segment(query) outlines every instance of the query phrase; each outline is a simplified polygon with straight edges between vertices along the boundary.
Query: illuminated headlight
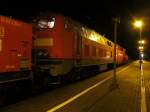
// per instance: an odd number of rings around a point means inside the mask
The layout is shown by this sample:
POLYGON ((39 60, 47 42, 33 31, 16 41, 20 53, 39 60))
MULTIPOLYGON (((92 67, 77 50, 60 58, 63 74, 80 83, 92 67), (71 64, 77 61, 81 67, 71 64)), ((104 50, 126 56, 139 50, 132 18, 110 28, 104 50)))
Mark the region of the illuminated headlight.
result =
POLYGON ((46 50, 40 50, 37 52, 37 56, 40 57, 48 57, 48 51, 46 50))
POLYGON ((48 56, 48 52, 43 52, 43 56, 48 56))
POLYGON ((42 50, 41 52, 40 50, 38 53, 38 56, 42 56, 43 54, 42 50))

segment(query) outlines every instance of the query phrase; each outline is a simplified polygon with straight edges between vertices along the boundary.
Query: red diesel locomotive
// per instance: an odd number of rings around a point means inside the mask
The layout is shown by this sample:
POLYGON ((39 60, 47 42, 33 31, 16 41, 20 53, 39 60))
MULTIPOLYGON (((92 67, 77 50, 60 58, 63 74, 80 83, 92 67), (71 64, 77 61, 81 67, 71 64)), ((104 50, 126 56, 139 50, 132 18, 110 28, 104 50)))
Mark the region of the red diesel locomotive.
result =
MULTIPOLYGON (((81 71, 87 72, 94 71, 104 70, 109 66, 107 65, 113 64, 113 57, 114 53, 113 51, 114 43, 103 36, 81 24, 69 18, 62 15, 53 13, 53 14, 46 15, 37 17, 32 24, 28 24, 8 17, 0 16, 0 63, 1 61, 0 68, 0 99, 2 99, 1 94, 6 87, 5 85, 26 81, 27 80, 33 82, 33 85, 47 86, 49 84, 54 84, 59 83, 63 81, 74 79, 76 77, 81 77, 81 75, 85 77, 88 74, 77 74, 81 71)), ((118 45, 117 46, 116 50, 117 52, 117 64, 122 64, 127 62, 128 58, 127 54, 125 49, 118 45)))
MULTIPOLYGON (((80 71, 90 71, 95 70, 95 71, 107 69, 108 65, 113 63, 113 57, 114 53, 113 51, 114 43, 109 40, 103 36, 99 34, 93 30, 88 28, 81 24, 69 18, 59 14, 48 14, 50 15, 39 16, 35 19, 34 24, 34 43, 34 54, 35 62, 37 73, 41 73, 42 70, 44 75, 44 80, 52 79, 53 84, 54 83, 59 83, 63 76, 68 77, 66 76, 73 77, 77 77, 74 75, 79 75, 77 74, 72 74, 73 72, 80 71)), ((118 44, 117 47, 117 54, 116 56, 117 60, 117 64, 122 64, 126 62, 127 60, 126 50, 120 46, 118 44)))

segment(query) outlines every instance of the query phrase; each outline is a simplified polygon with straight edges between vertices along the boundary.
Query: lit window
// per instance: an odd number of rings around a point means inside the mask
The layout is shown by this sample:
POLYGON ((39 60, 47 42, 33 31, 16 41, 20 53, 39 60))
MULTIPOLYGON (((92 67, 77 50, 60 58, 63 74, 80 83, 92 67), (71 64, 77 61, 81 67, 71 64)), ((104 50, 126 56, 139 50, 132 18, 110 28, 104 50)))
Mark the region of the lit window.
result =
POLYGON ((38 25, 40 28, 47 28, 47 21, 45 20, 39 20, 38 25))
POLYGON ((51 18, 53 19, 50 21, 48 21, 48 26, 49 28, 53 28, 55 23, 55 18, 51 18))

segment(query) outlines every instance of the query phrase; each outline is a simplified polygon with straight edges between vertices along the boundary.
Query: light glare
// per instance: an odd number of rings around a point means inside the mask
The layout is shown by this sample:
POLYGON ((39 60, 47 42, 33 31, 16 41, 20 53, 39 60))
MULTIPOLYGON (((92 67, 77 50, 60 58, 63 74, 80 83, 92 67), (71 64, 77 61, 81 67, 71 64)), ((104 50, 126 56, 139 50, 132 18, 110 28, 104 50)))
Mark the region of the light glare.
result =
POLYGON ((134 25, 137 27, 141 27, 142 25, 142 21, 138 20, 139 21, 135 21, 134 25))

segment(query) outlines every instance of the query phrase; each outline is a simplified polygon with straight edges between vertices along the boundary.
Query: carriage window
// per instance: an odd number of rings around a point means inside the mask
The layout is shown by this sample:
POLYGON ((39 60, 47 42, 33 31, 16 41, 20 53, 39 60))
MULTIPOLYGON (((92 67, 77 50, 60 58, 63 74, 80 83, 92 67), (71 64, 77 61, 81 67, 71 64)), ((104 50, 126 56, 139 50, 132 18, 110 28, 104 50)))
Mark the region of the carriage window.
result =
POLYGON ((113 55, 111 50, 111 52, 111 58, 113 55))
POLYGON ((86 45, 85 43, 84 48, 84 54, 85 56, 89 56, 89 52, 90 54, 89 49, 90 51, 89 45, 86 45))
POLYGON ((67 20, 65 20, 65 29, 68 31, 72 30, 71 29, 71 25, 69 21, 67 20))
POLYGON ((98 53, 101 58, 102 56, 103 49, 99 48, 98 53))

